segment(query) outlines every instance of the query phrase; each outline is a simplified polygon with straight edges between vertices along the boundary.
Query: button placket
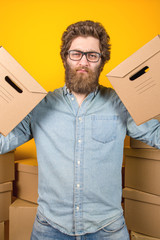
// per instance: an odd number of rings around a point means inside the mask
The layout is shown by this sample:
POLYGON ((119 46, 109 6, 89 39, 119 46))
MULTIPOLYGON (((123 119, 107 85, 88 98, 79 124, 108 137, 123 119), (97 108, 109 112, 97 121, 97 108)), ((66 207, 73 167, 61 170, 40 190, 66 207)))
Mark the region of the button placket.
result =
POLYGON ((75 213, 74 217, 75 223, 75 233, 79 234, 83 227, 82 210, 82 197, 83 173, 83 154, 84 148, 83 144, 84 140, 84 128, 83 117, 81 116, 77 116, 76 123, 76 136, 77 142, 76 140, 75 163, 75 184, 74 182, 75 189, 74 193, 75 193, 74 199, 75 213))

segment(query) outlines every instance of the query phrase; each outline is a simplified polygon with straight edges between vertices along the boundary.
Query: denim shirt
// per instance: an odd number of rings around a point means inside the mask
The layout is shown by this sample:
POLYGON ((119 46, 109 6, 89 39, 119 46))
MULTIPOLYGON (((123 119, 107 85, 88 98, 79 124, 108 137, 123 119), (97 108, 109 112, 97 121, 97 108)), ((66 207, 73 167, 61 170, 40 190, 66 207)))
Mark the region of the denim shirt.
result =
POLYGON ((53 92, 49 92, 47 95, 19 125, 6 137, 1 136, 1 142, 0 147, 1 153, 8 152, 34 137, 37 153, 39 176, 38 197, 38 210, 43 216, 52 226, 69 235, 81 235, 87 233, 95 232, 119 218, 124 213, 121 206, 122 188, 121 171, 123 156, 124 139, 127 133, 131 137, 141 140, 157 148, 160 148, 160 124, 158 120, 151 120, 139 126, 136 125, 119 98, 113 89, 100 86, 97 91, 88 95, 80 107, 72 94, 67 91, 66 87, 58 89, 53 92))

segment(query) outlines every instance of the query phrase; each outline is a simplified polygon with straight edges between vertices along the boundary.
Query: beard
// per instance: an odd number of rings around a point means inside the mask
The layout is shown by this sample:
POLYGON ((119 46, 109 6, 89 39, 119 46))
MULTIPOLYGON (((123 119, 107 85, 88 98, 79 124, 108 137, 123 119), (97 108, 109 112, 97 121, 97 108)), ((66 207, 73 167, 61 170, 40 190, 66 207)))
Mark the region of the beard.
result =
POLYGON ((81 94, 88 94, 95 91, 99 84, 99 77, 101 70, 100 66, 97 66, 94 71, 91 70, 87 67, 83 66, 75 67, 74 69, 70 67, 70 66, 66 61, 65 68, 65 81, 66 87, 71 91, 69 92, 73 92, 81 94), (85 72, 76 72, 79 70, 85 70, 85 72))

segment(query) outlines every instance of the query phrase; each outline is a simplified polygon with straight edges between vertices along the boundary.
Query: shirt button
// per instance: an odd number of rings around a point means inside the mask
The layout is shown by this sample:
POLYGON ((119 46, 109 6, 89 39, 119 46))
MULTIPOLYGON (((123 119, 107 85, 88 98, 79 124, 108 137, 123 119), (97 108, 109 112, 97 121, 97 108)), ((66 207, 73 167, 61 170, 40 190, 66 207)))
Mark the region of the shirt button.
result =
POLYGON ((78 207, 77 205, 76 210, 79 211, 79 206, 78 207))
POLYGON ((78 142, 81 143, 81 140, 79 138, 78 142))
POLYGON ((79 121, 82 121, 82 119, 83 118, 79 117, 79 121))
POLYGON ((72 96, 71 100, 73 101, 74 99, 72 96))
POLYGON ((80 184, 77 184, 77 188, 81 187, 80 186, 80 184))
POLYGON ((78 165, 80 165, 80 161, 78 160, 77 164, 78 162, 78 165))

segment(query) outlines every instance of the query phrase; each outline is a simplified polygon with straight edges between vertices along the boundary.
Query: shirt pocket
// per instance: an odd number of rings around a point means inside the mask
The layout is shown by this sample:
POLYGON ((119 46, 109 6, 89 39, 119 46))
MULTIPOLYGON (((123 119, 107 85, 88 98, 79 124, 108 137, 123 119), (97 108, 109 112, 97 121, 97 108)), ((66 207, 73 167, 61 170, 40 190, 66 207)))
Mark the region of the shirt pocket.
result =
POLYGON ((103 143, 107 143, 115 140, 117 135, 117 124, 118 116, 116 115, 93 115, 91 116, 92 124, 92 139, 93 139, 99 142, 103 143))

